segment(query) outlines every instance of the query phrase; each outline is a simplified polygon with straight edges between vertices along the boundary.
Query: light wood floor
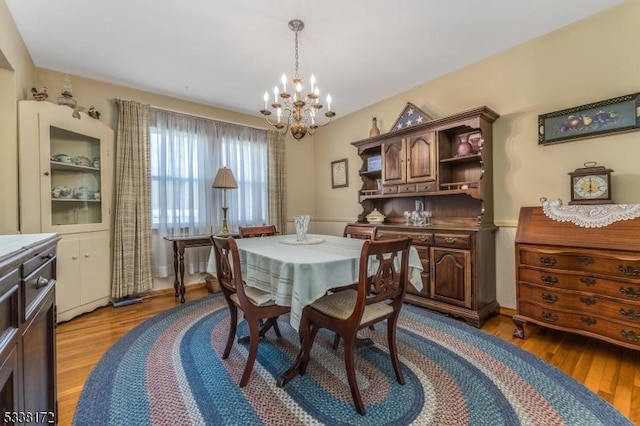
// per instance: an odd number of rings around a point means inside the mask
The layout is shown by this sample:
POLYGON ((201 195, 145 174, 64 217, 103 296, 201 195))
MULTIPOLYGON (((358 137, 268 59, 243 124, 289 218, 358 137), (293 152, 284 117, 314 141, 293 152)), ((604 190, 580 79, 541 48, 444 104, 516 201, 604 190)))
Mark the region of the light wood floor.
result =
MULTIPOLYGON (((640 352, 622 348, 593 339, 534 326, 527 325, 527 338, 523 340, 512 338, 514 326, 509 317, 500 315, 490 319, 484 326, 483 330, 504 340, 512 343, 552 364, 579 381, 613 405, 636 424, 640 425, 640 352)), ((109 306, 75 318, 57 326, 57 356, 58 380, 57 387, 59 406, 59 424, 63 426, 71 423, 83 386, 93 367, 107 350, 121 337, 143 321, 178 304, 172 294, 145 299, 142 303, 116 308, 109 306)), ((188 289, 186 297, 190 300, 209 295, 204 287, 193 286, 188 289)))

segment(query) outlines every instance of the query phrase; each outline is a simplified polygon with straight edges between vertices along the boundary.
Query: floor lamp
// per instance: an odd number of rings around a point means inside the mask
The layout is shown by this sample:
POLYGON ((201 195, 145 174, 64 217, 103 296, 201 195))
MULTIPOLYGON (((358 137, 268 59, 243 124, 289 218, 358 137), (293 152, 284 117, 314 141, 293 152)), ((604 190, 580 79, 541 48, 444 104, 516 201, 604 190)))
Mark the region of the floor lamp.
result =
POLYGON ((228 234, 229 232, 227 221, 227 212, 228 208, 227 203, 227 189, 236 189, 238 185, 235 179, 231 170, 227 167, 223 167, 218 170, 212 186, 214 188, 223 189, 223 207, 222 205, 223 217, 222 234, 228 234))

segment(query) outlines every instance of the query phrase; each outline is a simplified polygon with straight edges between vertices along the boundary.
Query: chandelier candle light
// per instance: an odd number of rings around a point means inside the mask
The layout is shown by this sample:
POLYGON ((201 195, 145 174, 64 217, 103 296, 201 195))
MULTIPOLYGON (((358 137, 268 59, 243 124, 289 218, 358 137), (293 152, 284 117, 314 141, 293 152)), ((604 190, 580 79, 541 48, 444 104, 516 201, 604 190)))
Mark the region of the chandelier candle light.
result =
POLYGON ((276 85, 273 90, 274 102, 270 105, 277 115, 275 121, 268 119, 272 113, 269 107, 269 94, 267 90, 264 95, 264 109, 260 110, 268 124, 284 134, 288 131, 297 140, 302 139, 307 133, 313 135, 316 128, 328 124, 335 115, 335 112, 331 111, 331 96, 327 95, 326 99, 327 105, 327 110, 324 114, 327 119, 322 123, 317 122, 317 118, 323 106, 319 101, 320 95, 319 90, 315 83, 315 75, 310 76, 310 89, 307 94, 303 96, 303 82, 298 73, 299 64, 298 43, 298 32, 304 28, 304 24, 301 20, 295 19, 288 22, 288 26, 295 34, 295 75, 292 79, 294 94, 287 93, 287 78, 285 74, 282 75, 282 93, 276 85))

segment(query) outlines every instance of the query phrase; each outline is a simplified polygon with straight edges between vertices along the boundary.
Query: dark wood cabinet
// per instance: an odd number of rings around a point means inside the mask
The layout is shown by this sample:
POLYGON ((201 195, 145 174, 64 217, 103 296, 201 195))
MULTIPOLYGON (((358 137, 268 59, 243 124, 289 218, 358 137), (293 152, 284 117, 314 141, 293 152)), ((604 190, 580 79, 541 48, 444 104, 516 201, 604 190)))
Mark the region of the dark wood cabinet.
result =
POLYGON ((568 222, 558 222, 546 216, 541 207, 523 207, 520 212, 515 246, 518 314, 513 317, 516 328, 513 336, 525 338, 524 324, 530 322, 547 327, 597 338, 619 345, 640 350, 640 238, 640 219, 623 220, 601 228, 583 228, 568 222))
MULTIPOLYGON (((418 133, 395 139, 382 143, 381 147, 382 155, 382 182, 384 186, 416 183, 436 180, 435 153, 435 132, 419 132, 418 133)), ((410 186, 393 192, 416 192, 416 188, 410 186)))
POLYGON ((475 326, 481 326, 486 318, 499 308, 495 298, 495 227, 493 223, 492 158, 492 125, 499 115, 485 106, 351 143, 357 148, 362 161, 360 173, 363 183, 358 195, 362 210, 357 223, 366 224, 366 216, 376 209, 386 216, 385 222, 378 226, 376 238, 410 237, 421 258, 424 270, 422 274, 423 288, 419 290, 410 285, 406 298, 408 302, 449 314, 463 319, 475 326), (432 214, 432 224, 415 226, 407 222, 403 212, 415 210, 417 204, 432 214), (381 156, 381 171, 368 170, 369 158, 381 156))
POLYGON ((468 250, 462 250, 434 247, 431 251, 431 262, 433 265, 433 276, 431 282, 431 293, 433 299, 442 302, 467 308, 472 308, 471 291, 471 252, 468 250))
POLYGON ((56 248, 59 238, 57 234, 0 235, 0 402, 3 414, 10 413, 10 419, 15 418, 18 424, 55 422, 57 410, 56 383, 55 330, 55 302, 56 248))

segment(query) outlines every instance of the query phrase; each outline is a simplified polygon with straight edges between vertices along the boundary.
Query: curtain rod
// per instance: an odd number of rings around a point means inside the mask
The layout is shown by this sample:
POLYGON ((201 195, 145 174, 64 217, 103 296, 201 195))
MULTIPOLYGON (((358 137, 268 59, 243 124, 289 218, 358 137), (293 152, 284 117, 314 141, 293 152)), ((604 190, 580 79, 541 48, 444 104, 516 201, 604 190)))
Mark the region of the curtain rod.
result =
POLYGON ((186 116, 197 118, 205 119, 230 124, 247 127, 255 129, 268 131, 269 129, 265 127, 261 127, 252 125, 248 125, 248 124, 222 120, 195 114, 183 112, 153 105, 150 105, 150 108, 167 112, 169 112, 186 116))

